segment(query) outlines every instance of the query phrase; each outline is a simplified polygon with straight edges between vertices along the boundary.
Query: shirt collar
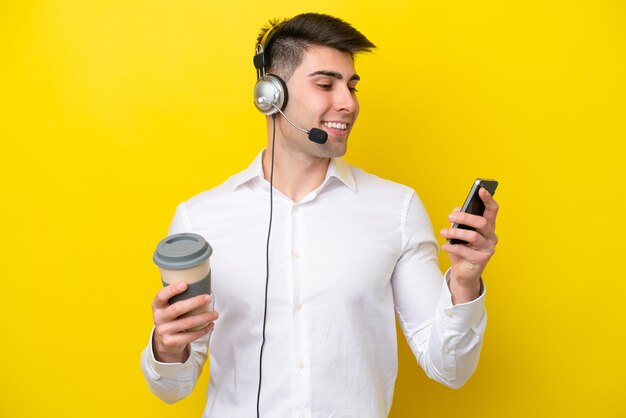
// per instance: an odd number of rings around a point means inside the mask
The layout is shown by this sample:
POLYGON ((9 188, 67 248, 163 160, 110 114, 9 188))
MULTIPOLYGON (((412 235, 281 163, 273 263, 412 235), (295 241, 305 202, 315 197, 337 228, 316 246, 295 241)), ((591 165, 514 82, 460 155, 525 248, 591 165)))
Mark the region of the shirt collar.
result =
POLYGON ((326 178, 323 184, 326 184, 332 177, 336 178, 342 182, 347 186, 354 192, 357 190, 355 180, 352 174, 349 164, 341 158, 332 158, 330 161, 329 167, 327 171, 326 178))
POLYGON ((263 149, 248 167, 244 170, 233 177, 233 190, 234 190, 256 178, 261 180, 265 177, 263 176, 262 163, 262 159, 264 151, 263 149))
MULTIPOLYGON (((329 166, 326 175, 326 177, 320 188, 323 188, 329 182, 331 178, 336 178, 346 185, 353 191, 357 191, 355 180, 352 174, 349 164, 341 158, 331 158, 329 166)), ((255 179, 263 180, 264 178, 262 166, 262 161, 264 150, 262 150, 248 167, 233 178, 233 190, 235 190, 241 186, 255 179)))

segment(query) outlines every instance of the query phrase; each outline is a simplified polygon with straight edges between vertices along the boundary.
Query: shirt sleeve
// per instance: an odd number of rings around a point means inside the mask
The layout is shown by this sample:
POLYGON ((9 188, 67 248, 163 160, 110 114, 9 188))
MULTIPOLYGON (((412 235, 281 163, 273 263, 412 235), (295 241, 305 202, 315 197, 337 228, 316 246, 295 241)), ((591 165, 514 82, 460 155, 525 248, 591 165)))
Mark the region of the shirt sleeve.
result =
POLYGON ((439 268, 437 256, 439 246, 434 237, 431 224, 425 209, 415 192, 411 190, 406 198, 401 219, 402 241, 402 254, 397 264, 392 277, 392 286, 396 311, 401 328, 418 362, 429 377, 449 387, 459 388, 465 384, 477 367, 486 325, 486 312, 484 306, 485 291, 476 299, 470 302, 453 306, 449 288, 439 268))
MULTIPOLYGON (((152 342, 154 332, 153 328, 147 347, 141 353, 141 369, 151 391, 164 402, 173 403, 186 397, 191 393, 202 371, 203 366, 207 358, 210 335, 199 338, 190 344, 190 355, 185 363, 163 363, 155 360, 152 342)), ((183 232, 191 232, 190 226, 184 202, 177 209, 169 230, 168 235, 183 232)))
POLYGON ((207 358, 209 336, 202 337, 190 344, 190 354, 185 363, 163 363, 158 361, 154 358, 152 341, 154 330, 153 330, 148 345, 141 354, 141 368, 147 383, 151 391, 159 398, 165 402, 170 404, 178 401, 191 394, 207 358))

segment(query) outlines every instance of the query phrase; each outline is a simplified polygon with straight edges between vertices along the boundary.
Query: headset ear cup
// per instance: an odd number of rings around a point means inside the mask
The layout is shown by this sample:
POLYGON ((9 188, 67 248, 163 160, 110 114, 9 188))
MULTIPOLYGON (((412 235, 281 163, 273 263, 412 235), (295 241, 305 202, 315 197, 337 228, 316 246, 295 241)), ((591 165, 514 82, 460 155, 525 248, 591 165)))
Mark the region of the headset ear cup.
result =
POLYGON ((257 109, 266 115, 271 115, 278 112, 277 107, 282 110, 286 107, 288 99, 288 93, 286 83, 278 76, 273 74, 269 74, 256 82, 254 89, 254 102, 257 109))
POLYGON ((282 104, 277 106, 281 109, 281 111, 285 109, 287 105, 289 97, 287 86, 283 79, 277 75, 272 74, 268 74, 267 77, 271 77, 271 78, 276 80, 277 83, 281 86, 282 92, 282 104))

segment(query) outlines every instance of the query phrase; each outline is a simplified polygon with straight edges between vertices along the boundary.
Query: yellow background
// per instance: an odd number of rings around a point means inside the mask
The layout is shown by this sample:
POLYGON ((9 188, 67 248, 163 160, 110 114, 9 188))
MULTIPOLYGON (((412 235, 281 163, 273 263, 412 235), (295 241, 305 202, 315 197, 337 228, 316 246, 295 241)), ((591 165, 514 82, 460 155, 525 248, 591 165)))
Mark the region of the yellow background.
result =
POLYGON ((288 17, 303 11, 326 12, 346 19, 378 45, 376 53, 359 57, 361 117, 352 134, 348 161, 371 172, 416 188, 427 206, 436 231, 448 225, 447 212, 461 203, 476 176, 498 178, 500 246, 486 273, 489 323, 479 369, 465 387, 455 392, 426 379, 401 336, 400 369, 391 417, 626 417, 624 294, 624 141, 626 137, 626 7, 624 1, 362 1, 320 0, 301 6, 289 1, 0 1, 0 190, 1 196, 0 417, 199 417, 204 405, 206 372, 192 396, 170 407, 149 393, 139 369, 139 358, 151 327, 150 302, 160 283, 150 256, 158 240, 165 235, 176 204, 245 168, 265 143, 265 121, 252 105, 254 39, 260 26, 270 17, 288 17))

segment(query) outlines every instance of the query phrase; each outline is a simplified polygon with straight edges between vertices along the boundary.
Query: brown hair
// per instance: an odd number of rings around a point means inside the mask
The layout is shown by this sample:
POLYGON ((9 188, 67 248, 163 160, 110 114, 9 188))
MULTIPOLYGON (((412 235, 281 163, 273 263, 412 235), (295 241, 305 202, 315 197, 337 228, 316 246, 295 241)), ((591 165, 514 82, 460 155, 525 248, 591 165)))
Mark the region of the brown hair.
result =
POLYGON ((278 75, 286 81, 290 78, 294 71, 302 61, 304 52, 314 45, 325 46, 349 53, 353 59, 355 54, 363 52, 369 52, 376 47, 361 33, 345 21, 329 15, 314 13, 305 13, 286 20, 271 20, 267 25, 263 27, 257 39, 257 44, 261 43, 266 33, 271 29, 272 32, 265 48, 268 60, 267 65, 268 72, 278 75))

